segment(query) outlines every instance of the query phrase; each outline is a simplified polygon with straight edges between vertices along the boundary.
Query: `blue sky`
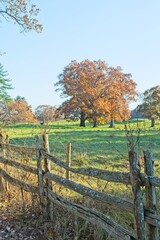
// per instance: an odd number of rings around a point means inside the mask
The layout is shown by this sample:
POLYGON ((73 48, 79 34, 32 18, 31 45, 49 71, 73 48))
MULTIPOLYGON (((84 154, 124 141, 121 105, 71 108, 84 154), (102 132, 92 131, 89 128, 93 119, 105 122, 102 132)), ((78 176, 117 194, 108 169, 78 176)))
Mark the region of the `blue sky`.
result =
POLYGON ((160 73, 159 69, 160 61, 160 0, 74 0, 44 0, 46 1, 31 0, 38 5, 41 10, 38 18, 43 25, 43 32, 39 34, 32 32, 25 34, 20 33, 20 29, 17 25, 7 22, 0 17, 0 50, 7 53, 0 57, 0 61, 4 67, 8 72, 14 88, 10 93, 13 98, 19 95, 26 98, 28 102, 34 109, 39 105, 44 104, 55 105, 57 106, 65 100, 60 97, 60 93, 55 92, 54 84, 58 81, 57 77, 63 70, 63 68, 73 60, 81 61, 85 59, 96 60, 100 59, 106 61, 109 65, 115 67, 120 65, 125 73, 131 73, 134 81, 136 82, 138 91, 143 92, 147 89, 160 84, 160 73))

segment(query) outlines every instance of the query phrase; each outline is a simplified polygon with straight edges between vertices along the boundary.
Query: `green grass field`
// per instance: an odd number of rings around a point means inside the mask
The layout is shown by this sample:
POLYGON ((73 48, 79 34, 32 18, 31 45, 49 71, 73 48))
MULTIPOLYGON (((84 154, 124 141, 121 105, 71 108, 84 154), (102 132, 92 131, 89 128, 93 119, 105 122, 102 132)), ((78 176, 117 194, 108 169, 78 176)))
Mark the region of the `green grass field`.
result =
MULTIPOLYGON (((94 129, 88 122, 85 128, 79 126, 79 122, 56 121, 45 126, 41 126, 40 124, 16 124, 8 126, 3 129, 3 134, 8 134, 10 139, 10 143, 18 145, 29 146, 34 146, 34 136, 37 135, 41 136, 45 131, 49 134, 50 152, 62 160, 65 160, 66 148, 67 143, 72 143, 72 165, 77 167, 88 166, 103 168, 109 167, 113 168, 126 169, 126 165, 128 160, 128 141, 126 135, 125 127, 124 123, 115 123, 115 129, 109 128, 109 124, 101 125, 94 129)), ((152 151, 155 160, 160 160, 160 120, 154 128, 150 128, 150 120, 132 120, 126 124, 131 139, 139 156, 141 156, 143 150, 148 150, 152 151)))
MULTIPOLYGON (((24 146, 34 146, 34 139, 35 135, 39 135, 39 137, 45 132, 47 132, 49 137, 50 152, 60 159, 65 161, 66 157, 66 144, 71 142, 72 148, 72 166, 77 167, 92 167, 116 171, 129 171, 128 152, 128 141, 127 136, 130 136, 129 139, 133 143, 138 154, 141 158, 144 149, 152 151, 155 162, 155 175, 159 177, 160 175, 160 120, 154 128, 150 128, 150 121, 146 120, 133 120, 125 124, 128 127, 126 132, 124 123, 115 123, 115 128, 113 129, 109 128, 109 124, 99 126, 95 129, 88 122, 86 128, 79 127, 79 122, 75 122, 59 121, 51 123, 46 126, 42 126, 39 124, 16 124, 5 127, 2 131, 3 135, 9 134, 9 143, 24 146)), ((66 198, 68 198, 78 203, 82 203, 86 206, 93 207, 110 216, 123 226, 129 228, 129 229, 134 227, 133 215, 125 211, 114 210, 104 204, 98 203, 86 197, 86 198, 77 193, 60 186, 59 184, 54 184, 54 191, 61 194, 66 198)), ((79 176, 72 173, 71 178, 74 182, 78 182, 97 190, 129 199, 132 199, 132 191, 131 186, 118 183, 111 183, 85 176, 79 176)), ((53 165, 53 171, 57 171, 60 175, 65 176, 65 171, 53 165)), ((98 239, 111 239, 113 238, 100 237, 101 230, 98 230, 98 239)), ((158 194, 157 199, 159 199, 160 193, 158 189, 157 194, 158 194)), ((36 164, 36 160, 31 163, 36 164)), ((159 203, 158 205, 158 211, 160 208, 159 203)))

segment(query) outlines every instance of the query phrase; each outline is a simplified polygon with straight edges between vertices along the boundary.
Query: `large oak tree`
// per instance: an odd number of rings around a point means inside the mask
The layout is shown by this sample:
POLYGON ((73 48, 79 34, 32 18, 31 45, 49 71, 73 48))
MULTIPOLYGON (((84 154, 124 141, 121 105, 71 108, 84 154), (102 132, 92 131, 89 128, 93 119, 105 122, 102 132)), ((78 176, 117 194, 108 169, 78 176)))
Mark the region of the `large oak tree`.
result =
MULTIPOLYGON (((89 119, 93 119, 93 126, 97 126, 97 122, 100 117, 113 122, 113 119, 120 120, 127 119, 129 115, 128 101, 134 100, 137 94, 136 89, 136 84, 131 78, 131 74, 124 74, 120 67, 115 68, 111 67, 110 68, 106 62, 100 60, 96 61, 85 60, 79 63, 75 60, 68 65, 64 68, 62 73, 58 76, 59 80, 55 85, 57 86, 57 90, 62 90, 62 96, 68 97, 67 103, 66 107, 68 112, 72 112, 74 110, 79 111, 80 115, 84 117, 84 121, 87 115, 89 119)), ((84 126, 82 123, 82 117, 81 120, 81 125, 84 126)), ((63 105, 63 109, 67 110, 63 105)))
MULTIPOLYGON (((105 77, 107 73, 108 66, 101 61, 93 61, 86 60, 79 63, 77 61, 73 61, 64 69, 62 74, 59 75, 59 82, 55 86, 59 86, 62 91, 62 95, 68 96, 70 97, 69 102, 70 110, 79 110, 81 117, 84 116, 84 113, 91 116, 94 120, 94 125, 96 125, 96 118, 100 115, 102 110, 107 112, 107 105, 102 103, 106 100, 104 99, 105 91, 105 86, 106 84, 105 77), (103 104, 103 108, 102 107, 103 104)), ((84 126, 84 123, 81 118, 81 125, 84 126)))

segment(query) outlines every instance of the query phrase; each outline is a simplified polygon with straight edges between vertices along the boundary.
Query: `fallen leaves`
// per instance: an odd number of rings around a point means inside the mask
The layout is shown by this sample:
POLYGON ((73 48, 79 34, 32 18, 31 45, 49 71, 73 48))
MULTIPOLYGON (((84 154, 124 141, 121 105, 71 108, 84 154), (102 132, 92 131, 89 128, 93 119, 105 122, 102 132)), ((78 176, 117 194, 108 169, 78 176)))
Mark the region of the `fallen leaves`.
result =
MULTIPOLYGON (((9 239, 20 240, 28 240, 39 239, 43 240, 46 239, 44 235, 44 227, 42 223, 42 219, 40 216, 41 214, 38 208, 34 210, 37 212, 33 212, 33 210, 30 205, 30 209, 25 209, 25 212, 20 199, 16 199, 17 195, 12 195, 9 193, 0 193, 0 240, 6 240, 4 239, 11 240, 9 239)), ((18 197, 19 198, 19 194, 18 197)))

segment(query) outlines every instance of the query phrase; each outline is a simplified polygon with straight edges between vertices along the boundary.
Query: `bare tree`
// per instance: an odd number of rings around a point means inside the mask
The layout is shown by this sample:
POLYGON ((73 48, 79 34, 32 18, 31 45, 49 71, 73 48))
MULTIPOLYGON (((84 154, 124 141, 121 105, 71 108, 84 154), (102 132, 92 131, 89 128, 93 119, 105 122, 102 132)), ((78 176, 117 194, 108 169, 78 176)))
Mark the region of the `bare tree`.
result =
POLYGON ((38 120, 43 123, 54 121, 58 119, 59 119, 60 115, 59 117, 59 112, 57 108, 53 106, 47 105, 39 105, 35 110, 35 115, 38 120))

